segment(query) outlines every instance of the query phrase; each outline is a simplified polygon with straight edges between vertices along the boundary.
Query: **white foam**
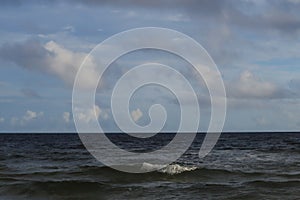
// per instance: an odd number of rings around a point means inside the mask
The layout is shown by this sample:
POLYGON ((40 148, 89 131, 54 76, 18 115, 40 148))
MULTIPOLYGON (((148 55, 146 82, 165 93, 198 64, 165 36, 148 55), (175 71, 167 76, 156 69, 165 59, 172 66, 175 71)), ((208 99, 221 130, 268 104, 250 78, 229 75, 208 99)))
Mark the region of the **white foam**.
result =
POLYGON ((177 164, 171 164, 173 165, 169 165, 164 168, 163 168, 158 171, 165 173, 173 175, 174 174, 179 174, 183 172, 192 171, 197 169, 197 167, 193 166, 181 166, 177 164))
POLYGON ((142 166, 142 170, 149 171, 157 171, 162 173, 171 174, 169 175, 179 174, 183 172, 192 171, 197 169, 197 167, 193 166, 181 166, 178 164, 162 165, 146 163, 143 163, 142 166))
POLYGON ((148 172, 151 171, 156 171, 161 169, 167 166, 168 165, 164 165, 152 164, 144 162, 142 165, 141 170, 144 171, 148 172))

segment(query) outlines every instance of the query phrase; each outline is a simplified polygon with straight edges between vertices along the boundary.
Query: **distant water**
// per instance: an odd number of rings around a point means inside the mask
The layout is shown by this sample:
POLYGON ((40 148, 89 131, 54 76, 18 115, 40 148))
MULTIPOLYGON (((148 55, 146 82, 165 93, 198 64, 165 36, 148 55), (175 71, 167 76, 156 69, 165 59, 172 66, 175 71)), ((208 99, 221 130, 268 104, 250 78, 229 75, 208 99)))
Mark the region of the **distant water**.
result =
MULTIPOLYGON (((215 199, 300 199, 300 134, 294 133, 252 133, 230 134, 226 133, 222 135, 213 151, 201 161, 198 157, 198 153, 204 134, 198 134, 190 149, 175 163, 158 171, 142 174, 130 174, 117 171, 104 166, 96 160, 87 152, 76 134, 0 134, 0 199, 100 199, 215 199)), ((175 134, 160 134, 148 140, 133 140, 121 134, 111 134, 109 138, 123 148, 141 152, 155 149, 165 145, 172 140, 175 134)), ((143 163, 143 167, 156 168, 150 163, 143 163)))

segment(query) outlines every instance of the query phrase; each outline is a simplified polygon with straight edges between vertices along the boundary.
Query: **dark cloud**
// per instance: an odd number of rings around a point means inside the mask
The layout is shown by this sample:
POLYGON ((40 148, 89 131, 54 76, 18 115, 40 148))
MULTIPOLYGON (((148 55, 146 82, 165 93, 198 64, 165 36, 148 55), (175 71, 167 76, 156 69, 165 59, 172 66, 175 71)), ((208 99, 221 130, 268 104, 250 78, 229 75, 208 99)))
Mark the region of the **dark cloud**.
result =
POLYGON ((290 89, 294 92, 292 93, 299 98, 300 96, 300 78, 293 78, 295 79, 291 79, 289 83, 289 85, 290 89))
POLYGON ((44 68, 47 64, 47 59, 46 59, 51 53, 44 48, 38 41, 34 40, 28 40, 23 43, 16 43, 10 44, 6 43, 0 47, 0 58, 3 60, 9 61, 13 62, 18 65, 24 67, 28 69, 40 69, 44 68))
POLYGON ((23 88, 20 90, 24 96, 31 98, 41 98, 41 96, 35 91, 29 88, 23 88))
POLYGON ((264 9, 259 8, 258 5, 250 5, 248 9, 256 11, 255 10, 259 9, 260 11, 253 14, 246 14, 244 10, 239 11, 230 13, 228 19, 228 23, 230 23, 246 29, 251 29, 256 31, 271 30, 276 30, 283 33, 294 33, 300 29, 300 18, 299 13, 294 11, 300 9, 300 5, 294 5, 294 7, 290 7, 290 2, 286 1, 286 4, 276 4, 274 0, 274 5, 272 1, 265 5, 264 9))
POLYGON ((281 32, 289 32, 287 33, 298 31, 300 27, 300 17, 299 15, 300 5, 292 1, 266 1, 265 5, 258 4, 250 1, 236 1, 230 0, 226 1, 218 0, 210 1, 212 0, 189 0, 183 1, 179 0, 171 1, 148 1, 144 0, 140 1, 135 0, 125 1, 102 1, 90 0, 86 1, 78 0, 76 1, 89 5, 93 5, 97 4, 101 5, 108 4, 115 6, 125 6, 151 8, 168 11, 171 10, 180 10, 184 11, 193 18, 199 19, 199 20, 208 18, 219 23, 221 22, 240 27, 251 29, 255 31, 259 31, 268 29, 277 30, 281 32), (249 12, 250 9, 252 13, 249 12))
MULTIPOLYGON (((107 5, 120 6, 125 7, 123 6, 134 7, 154 8, 157 9, 184 9, 188 11, 211 14, 215 13, 219 13, 226 7, 232 6, 231 5, 230 1, 216 0, 213 1, 209 0, 184 0, 186 1, 178 0, 168 0, 158 1, 136 0, 126 0, 128 1, 118 0, 113 1, 107 0, 76 0, 74 1, 82 4, 91 5, 107 5)), ((66 1, 70 2, 69 0, 66 1)))
POLYGON ((34 4, 51 4, 60 3, 79 4, 87 6, 113 6, 121 9, 126 8, 140 8, 160 10, 165 12, 172 11, 183 11, 194 18, 198 20, 206 19, 210 18, 219 22, 224 22, 233 25, 258 31, 269 29, 287 33, 293 33, 299 30, 300 26, 300 16, 299 18, 300 3, 296 1, 286 0, 249 1, 219 0, 167 0, 159 1, 137 0, 129 0, 125 1, 121 0, 79 0, 47 1, 34 0, 24 1, 26 0, 10 1, 5 0, 0 2, 0 4, 13 6, 17 5, 34 4))
POLYGON ((300 89, 300 78, 293 78, 295 79, 291 79, 289 83, 289 86, 292 88, 300 89))
MULTIPOLYGON (((41 43, 35 40, 28 40, 21 43, 6 44, 0 47, 0 59, 6 60, 14 63, 21 67, 28 69, 37 71, 46 72, 52 75, 58 76, 61 80, 65 81, 68 85, 72 86, 78 69, 87 54, 74 52, 68 49, 67 49, 53 41, 50 41, 45 44, 41 44, 41 43)), ((82 76, 82 86, 90 87, 92 81, 96 81, 97 78, 95 68, 91 68, 93 69, 84 71, 84 76, 82 76)), ((93 64, 90 60, 91 66, 93 64)))

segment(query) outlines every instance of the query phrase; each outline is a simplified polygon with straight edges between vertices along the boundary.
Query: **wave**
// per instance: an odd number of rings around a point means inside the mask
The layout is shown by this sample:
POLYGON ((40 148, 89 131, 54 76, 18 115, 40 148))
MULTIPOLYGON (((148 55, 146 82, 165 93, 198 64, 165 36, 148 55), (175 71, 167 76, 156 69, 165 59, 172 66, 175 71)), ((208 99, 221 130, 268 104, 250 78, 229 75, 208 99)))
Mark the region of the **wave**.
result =
POLYGON ((64 199, 95 199, 94 195, 99 196, 103 196, 107 193, 106 191, 114 190, 114 186, 107 184, 99 182, 94 182, 83 180, 80 181, 76 180, 63 180, 59 181, 28 181, 21 183, 22 182, 7 185, 3 186, 0 190, 0 198, 3 199, 64 199), (91 193, 92 197, 89 196, 91 193))
POLYGON ((288 180, 280 181, 262 180, 256 180, 252 181, 248 181, 243 184, 250 185, 257 187, 264 187, 279 188, 288 187, 288 188, 292 187, 296 187, 298 188, 300 184, 300 181, 298 180, 288 180))
POLYGON ((275 173, 259 172, 255 171, 249 172, 231 169, 222 169, 210 168, 206 166, 189 166, 177 164, 161 165, 147 163, 146 162, 139 165, 140 170, 148 173, 139 174, 127 173, 115 170, 106 166, 88 165, 67 169, 44 171, 46 170, 36 171, 29 171, 21 173, 14 173, 5 170, 0 173, 0 182, 7 184, 26 181, 32 181, 34 182, 42 180, 47 181, 63 181, 67 180, 89 182, 102 182, 102 181, 116 184, 121 183, 129 183, 133 181, 142 182, 165 180, 176 181, 185 181, 187 180, 192 183, 201 182, 211 182, 223 180, 225 183, 228 178, 234 177, 239 183, 247 183, 249 181, 266 180, 266 178, 274 178, 274 180, 299 180, 300 176, 298 173, 292 174, 285 174, 282 172, 275 173))
POLYGON ((143 163, 141 168, 142 168, 143 171, 156 171, 161 173, 165 173, 171 175, 179 174, 184 172, 193 171, 199 168, 195 166, 182 166, 178 164, 163 165, 159 165, 147 163, 143 163))
MULTIPOLYGON (((208 176, 230 175, 247 176, 262 176, 267 175, 271 176, 292 177, 296 178, 300 177, 300 173, 271 172, 263 171, 251 171, 235 169, 223 168, 213 168, 206 166, 187 165, 173 164, 165 165, 153 164, 145 162, 141 164, 133 164, 129 166, 115 166, 115 168, 120 168, 127 169, 132 168, 142 172, 148 172, 143 175, 152 174, 156 174, 177 175, 181 174, 188 175, 198 175, 196 174, 202 175, 204 174, 208 176)), ((98 175, 102 175, 107 176, 121 173, 124 175, 126 174, 134 176, 134 173, 127 173, 115 170, 114 166, 110 167, 101 165, 84 165, 76 167, 64 168, 58 169, 60 168, 51 169, 46 168, 36 169, 37 170, 32 169, 27 171, 12 171, 5 166, 0 166, 1 171, 0 176, 2 178, 6 176, 12 177, 37 176, 51 177, 63 175, 71 175, 76 176, 85 175, 89 176, 98 175)))

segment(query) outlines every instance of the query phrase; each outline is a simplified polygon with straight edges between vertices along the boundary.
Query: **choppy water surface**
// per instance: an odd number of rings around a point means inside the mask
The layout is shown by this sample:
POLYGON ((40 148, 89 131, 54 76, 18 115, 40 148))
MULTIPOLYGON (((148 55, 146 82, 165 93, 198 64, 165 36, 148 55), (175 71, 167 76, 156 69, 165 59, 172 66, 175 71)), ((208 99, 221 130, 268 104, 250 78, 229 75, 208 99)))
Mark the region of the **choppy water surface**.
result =
MULTIPOLYGON (((104 166, 92 157, 84 147, 76 134, 0 134, 0 199, 300 199, 300 133, 250 133, 231 134, 227 133, 222 135, 215 148, 208 156, 201 160, 197 157, 204 134, 198 134, 190 149, 175 163, 157 171, 141 174, 130 174, 117 171, 104 166)), ((160 134, 148 140, 133 140, 121 134, 111 134, 109 138, 122 148, 132 151, 147 151, 157 149, 171 141, 174 136, 173 134, 160 134)), ((149 163, 143 163, 143 167, 151 169, 158 167, 149 163)))

